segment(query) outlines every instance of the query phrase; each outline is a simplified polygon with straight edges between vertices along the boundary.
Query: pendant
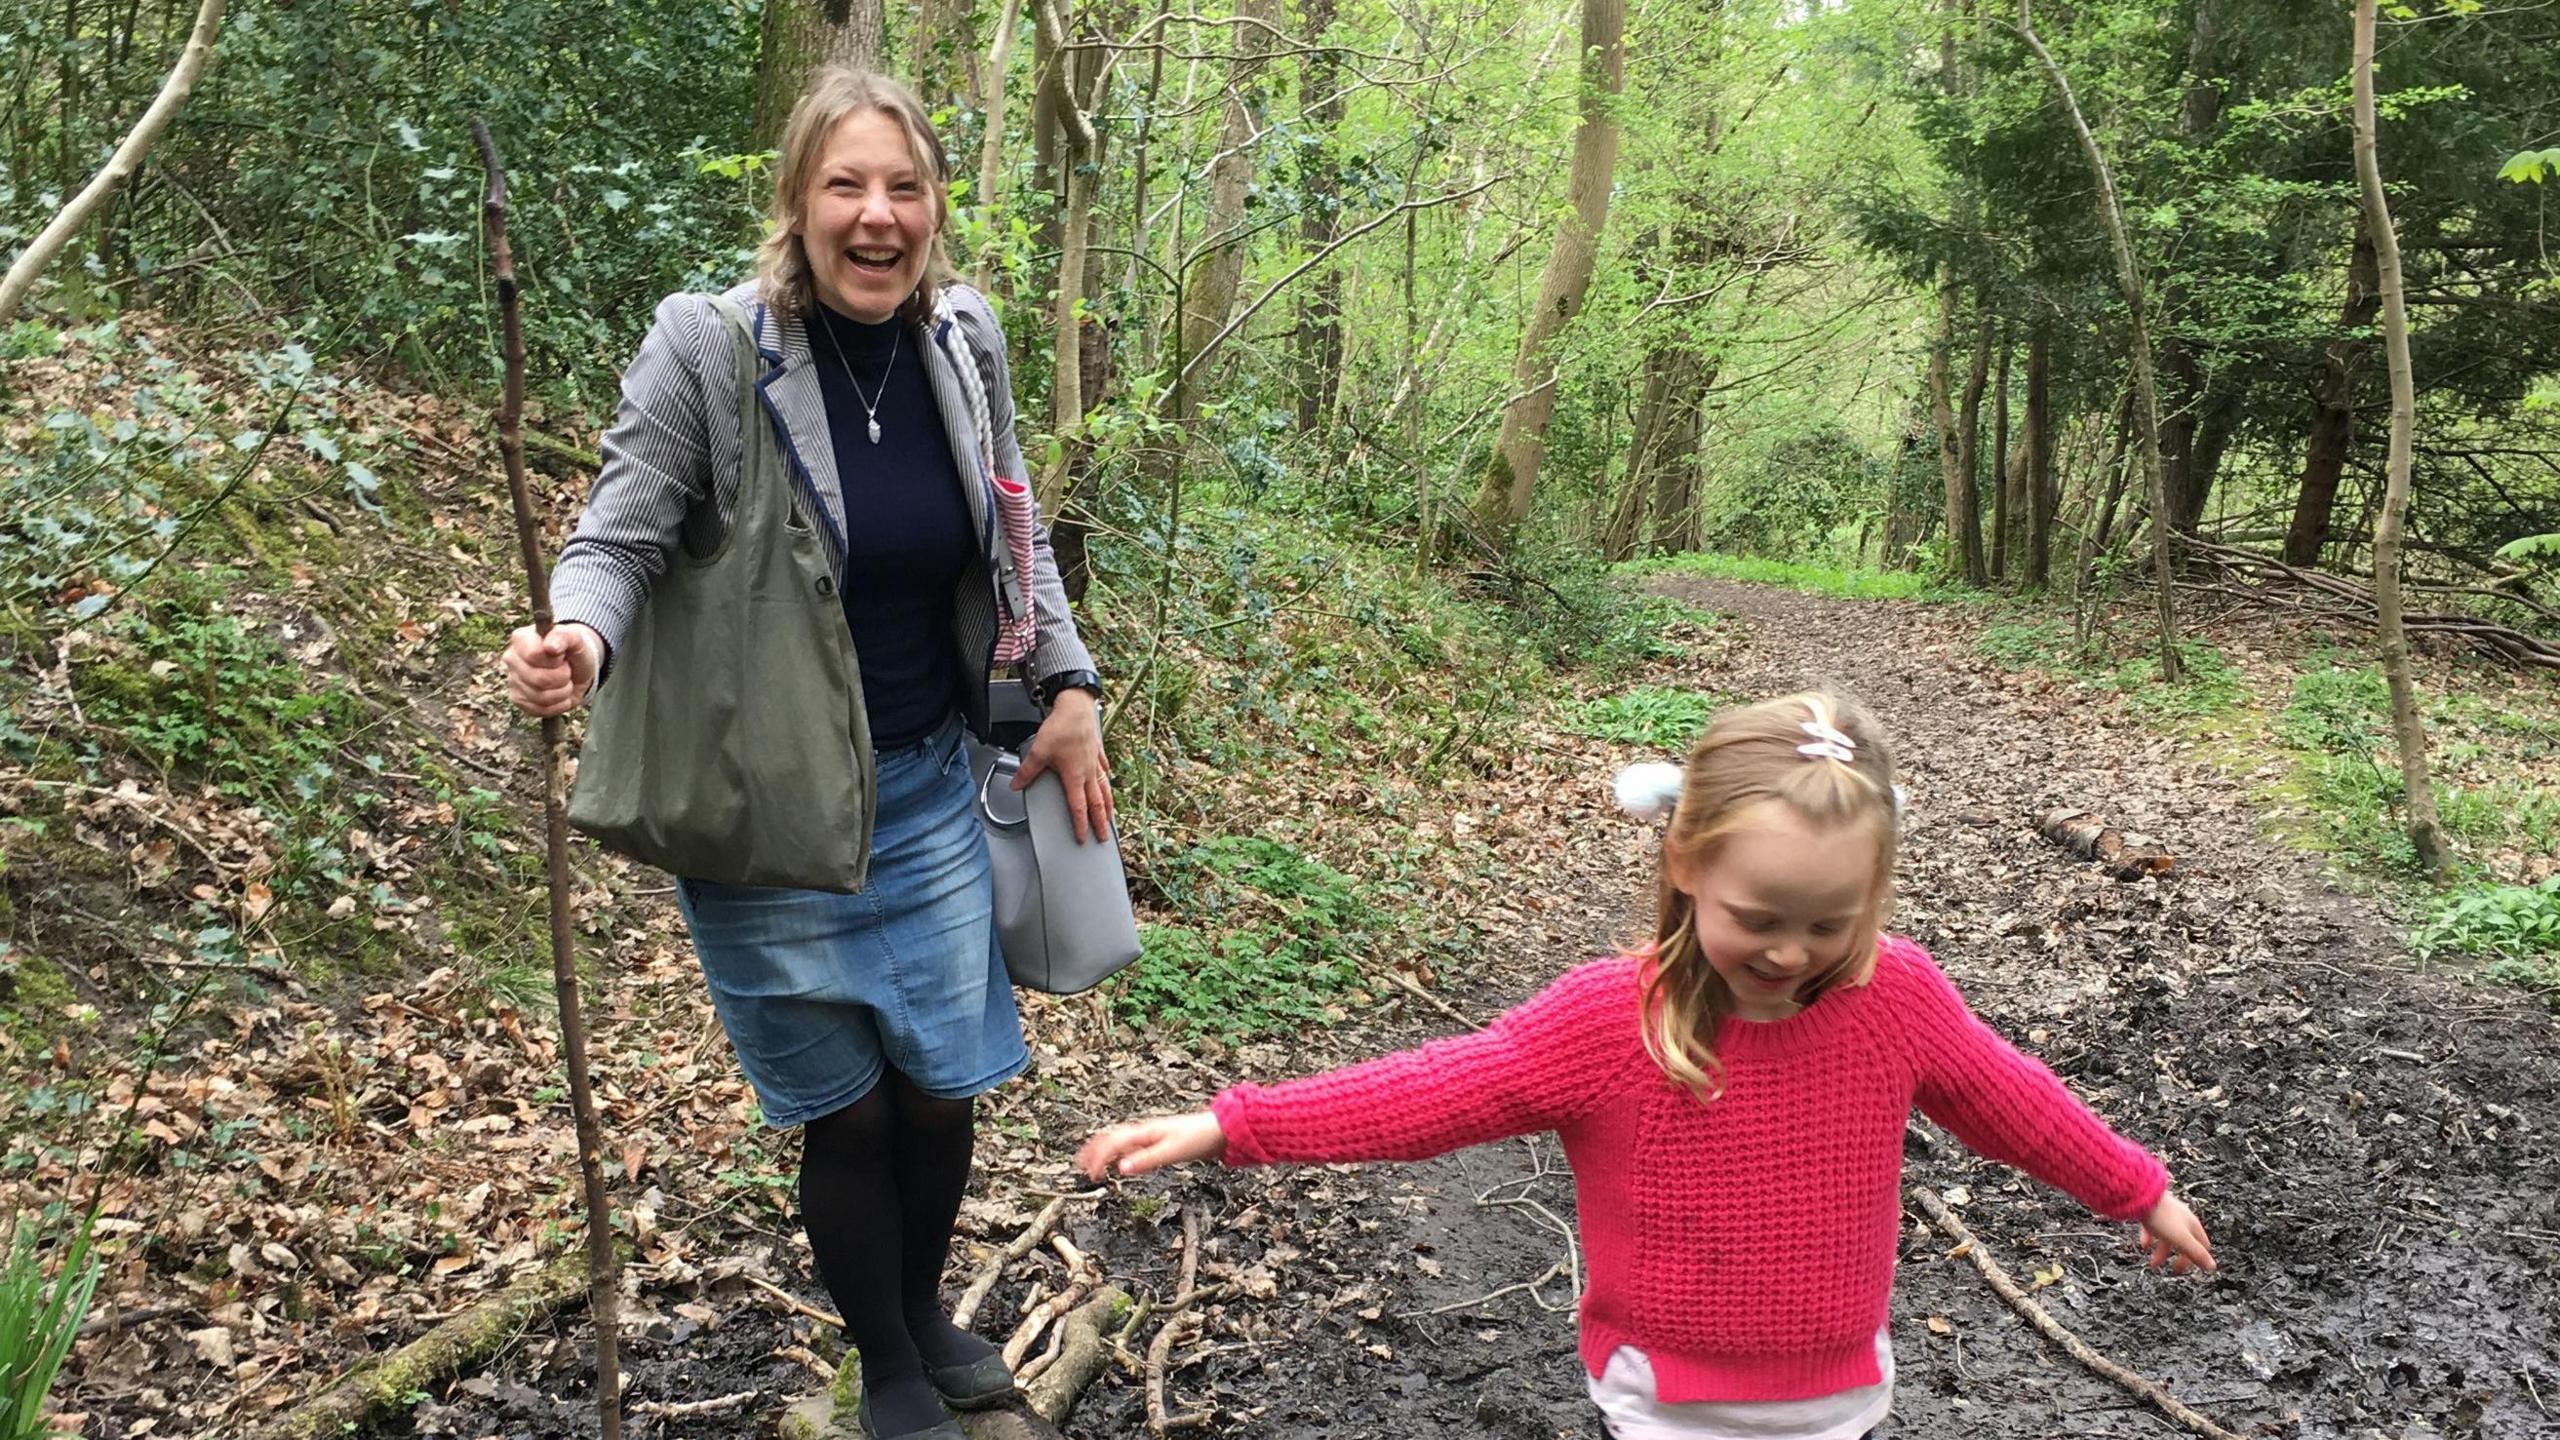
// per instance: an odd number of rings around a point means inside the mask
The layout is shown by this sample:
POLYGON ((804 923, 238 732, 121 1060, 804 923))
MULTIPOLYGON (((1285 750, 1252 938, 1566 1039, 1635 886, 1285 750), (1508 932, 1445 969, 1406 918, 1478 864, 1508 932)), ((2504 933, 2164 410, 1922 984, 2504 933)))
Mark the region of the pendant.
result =
POLYGON ((868 436, 871 443, 875 445, 879 443, 881 436, 881 427, 876 418, 871 418, 868 422, 868 436))

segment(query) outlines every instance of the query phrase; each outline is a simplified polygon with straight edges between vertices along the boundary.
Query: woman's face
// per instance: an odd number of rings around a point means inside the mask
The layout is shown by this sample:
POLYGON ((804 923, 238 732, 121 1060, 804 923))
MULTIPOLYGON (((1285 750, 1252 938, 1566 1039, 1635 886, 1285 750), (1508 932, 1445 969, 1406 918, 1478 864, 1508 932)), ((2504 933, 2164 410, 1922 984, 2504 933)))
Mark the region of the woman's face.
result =
POLYGON ((917 167, 904 127, 888 113, 865 109, 844 117, 829 134, 802 200, 802 217, 795 228, 808 258, 817 297, 834 311, 871 324, 890 319, 919 283, 938 221, 930 180, 917 167))

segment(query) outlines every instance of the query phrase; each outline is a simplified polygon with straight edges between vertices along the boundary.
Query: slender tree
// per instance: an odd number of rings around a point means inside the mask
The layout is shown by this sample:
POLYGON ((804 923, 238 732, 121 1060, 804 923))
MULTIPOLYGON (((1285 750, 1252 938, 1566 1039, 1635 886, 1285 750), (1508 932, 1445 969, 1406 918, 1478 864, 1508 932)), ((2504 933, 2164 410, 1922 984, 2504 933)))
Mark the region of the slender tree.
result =
POLYGON ((1624 79, 1624 0, 1581 0, 1581 66, 1579 112, 1569 182, 1571 214, 1563 220, 1540 280, 1536 303, 1514 358, 1512 399, 1505 409, 1495 447, 1470 508, 1478 527, 1502 546, 1527 514, 1543 455, 1545 431, 1555 409, 1556 363, 1549 346, 1582 308, 1607 215, 1620 139, 1614 109, 1624 79))
POLYGON ((2111 169, 2071 89, 2067 76, 2033 28, 2030 0, 2019 0, 2018 32, 2039 63, 2064 106, 2097 182, 2099 217, 2109 236, 2122 297, 2127 307, 2135 419, 2145 476, 2153 541, 2160 673, 2165 682, 2181 679, 2173 594, 2172 525, 2162 466, 2159 407, 2141 273, 2134 260, 2128 230, 2111 169))
MULTIPOLYGON (((151 105, 89 184, 64 207, 15 260, 0 284, 0 327, 12 321, 36 278, 86 222, 130 180, 155 142, 186 101, 211 60, 225 9, 225 0, 202 0, 187 45, 151 105)), ((71 97, 65 93, 63 131, 66 160, 71 142, 71 97)), ((76 46, 62 46, 67 76, 76 46)))
POLYGON ((2356 0, 2352 66, 2355 164, 2366 224, 2375 252, 2392 401, 2385 495, 2374 538, 2373 556, 2380 653, 2392 704, 2393 727, 2401 759, 2409 835, 2420 865, 2439 881, 2449 872, 2449 857, 2435 807, 2402 614, 2400 567, 2403 523, 2408 502, 2415 413, 2415 394, 2400 250, 2379 168, 2373 65, 2376 0, 2356 0))

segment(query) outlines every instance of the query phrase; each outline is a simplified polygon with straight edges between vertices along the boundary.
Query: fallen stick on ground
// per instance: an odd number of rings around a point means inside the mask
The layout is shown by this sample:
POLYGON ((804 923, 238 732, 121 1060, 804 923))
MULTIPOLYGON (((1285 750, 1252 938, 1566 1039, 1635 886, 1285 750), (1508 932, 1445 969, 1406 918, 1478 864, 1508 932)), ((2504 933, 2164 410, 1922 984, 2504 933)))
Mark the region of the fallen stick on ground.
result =
POLYGON ((2160 1385, 2101 1354, 2059 1323, 1994 1260, 1980 1243, 1934 1192, 1919 1184, 1908 1187, 1909 1197, 1970 1259, 1996 1291, 2036 1329, 2091 1371, 2120 1385, 2196 1433, 2212 1440, 2241 1440, 2237 1436, 2167 1393, 2160 1385))
POLYGON ((1087 1287, 1080 1278, 1071 1281, 1060 1293, 1032 1309, 1001 1349, 1008 1369, 1019 1370, 1025 1357, 1050 1324, 1074 1309, 1085 1298, 1087 1287))
MULTIPOLYGON (((1171 1415, 1168 1411, 1167 1388, 1170 1349, 1193 1317, 1186 1305, 1167 1317, 1150 1343, 1147 1364, 1146 1405, 1149 1431, 1159 1435, 1204 1424, 1215 1414, 1211 1408, 1171 1415)), ((1187 1206, 1183 1213, 1183 1252, 1176 1289, 1179 1295, 1193 1295, 1200 1248, 1200 1231, 1204 1217, 1201 1206, 1187 1206)))
POLYGON ((1024 1388, 1031 1410, 1054 1425, 1062 1422, 1084 1390, 1108 1365, 1111 1351, 1105 1332, 1131 1303, 1130 1297, 1116 1286, 1104 1286, 1083 1305, 1068 1314, 1060 1327, 1062 1341, 1059 1358, 1024 1388))
POLYGON ((759 1398, 760 1391, 748 1390, 705 1400, 682 1402, 658 1401, 642 1401, 632 1407, 636 1412, 667 1418, 678 1418, 720 1413, 740 1408, 759 1398))
POLYGON ((844 1330, 844 1323, 839 1316, 811 1305, 776 1285, 757 1276, 749 1275, 744 1277, 754 1286, 780 1301, 789 1312, 839 1330, 844 1330))
POLYGON ((376 1362, 361 1362, 315 1395, 299 1403, 251 1435, 247 1440, 317 1440, 361 1429, 366 1421, 487 1361, 526 1330, 542 1324, 586 1295, 588 1271, 584 1250, 568 1252, 443 1322, 376 1362))
POLYGON ((2038 828, 2046 836, 2078 854, 2105 864, 2117 879, 2137 879, 2147 875, 2167 874, 2175 868, 2175 858, 2154 840, 2140 833, 2119 831, 2090 811, 2073 806, 2047 811, 2038 828))
POLYGON ((978 1310, 1000 1279, 1005 1269, 1040 1246, 1057 1224, 1070 1200, 1083 1197, 1061 1196, 1050 1202, 1018 1237, 984 1265, 963 1293, 953 1315, 953 1324, 963 1331, 969 1330, 978 1310))
POLYGON ((1402 989, 1471 1031, 1483 1028, 1481 1024, 1471 1019, 1444 1000, 1423 989, 1418 983, 1396 971, 1386 971, 1385 976, 1389 983, 1402 989))

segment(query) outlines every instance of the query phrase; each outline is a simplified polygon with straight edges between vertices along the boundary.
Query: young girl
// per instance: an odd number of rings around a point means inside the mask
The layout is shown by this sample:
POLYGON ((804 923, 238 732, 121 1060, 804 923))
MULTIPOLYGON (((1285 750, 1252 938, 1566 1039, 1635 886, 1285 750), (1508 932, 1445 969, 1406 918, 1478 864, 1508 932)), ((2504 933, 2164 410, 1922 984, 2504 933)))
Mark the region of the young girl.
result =
POLYGON ((1611 1433, 1623 1440, 1717 1437, 1853 1440, 1890 1409, 1888 1302, 1898 1239, 1904 1127, 1913 1104, 1983 1155, 2025 1169, 2106 1216, 2139 1222, 2151 1265, 2214 1269, 2206 1234, 2153 1155, 2114 1134, 2049 1072, 1978 1021, 1919 945, 1879 931, 1889 907, 1898 824, 1891 758, 1871 719, 1850 702, 1813 692, 1726 712, 1694 746, 1681 773, 1662 857, 1655 940, 1638 953, 1580 966, 1482 1031, 1306 1079, 1226 1089, 1206 1111, 1116 1125, 1085 1142, 1078 1163, 1094 1179, 1220 1156, 1230 1165, 1418 1158, 1533 1131, 1557 1131, 1572 1165, 1589 1283, 1580 1305, 1580 1354, 1611 1433))

